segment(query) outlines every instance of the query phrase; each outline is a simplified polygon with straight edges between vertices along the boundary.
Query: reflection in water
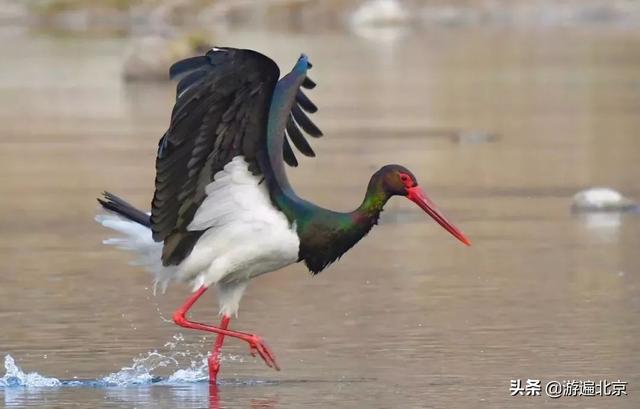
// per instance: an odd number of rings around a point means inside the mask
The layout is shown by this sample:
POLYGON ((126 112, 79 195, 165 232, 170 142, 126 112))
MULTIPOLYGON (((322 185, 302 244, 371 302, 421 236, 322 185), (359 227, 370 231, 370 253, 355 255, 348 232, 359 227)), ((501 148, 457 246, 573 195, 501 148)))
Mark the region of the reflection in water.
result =
POLYGON ((105 388, 105 393, 109 400, 125 404, 133 402, 155 402, 156 407, 202 408, 208 404, 209 409, 219 409, 231 406, 252 409, 266 409, 278 407, 278 394, 264 393, 264 386, 251 386, 241 382, 236 384, 227 381, 222 385, 210 385, 206 382, 161 388, 157 386, 147 386, 120 388, 105 388), (243 389, 247 389, 246 393, 247 397, 240 402, 229 399, 243 389), (163 404, 163 402, 170 402, 170 404, 163 404))
POLYGON ((587 229, 587 234, 603 242, 614 242, 618 241, 620 233, 620 229, 622 222, 622 215, 617 212, 601 212, 599 213, 592 213, 582 214, 578 216, 580 220, 584 222, 584 224, 587 229))
MULTIPOLYGON (((258 399, 251 399, 248 408, 255 409, 267 409, 276 408, 276 404, 278 401, 277 396, 276 398, 258 399)), ((220 397, 221 393, 220 388, 214 384, 209 386, 209 409, 219 409, 224 406, 220 406, 220 397)))
POLYGON ((587 227, 593 230, 601 230, 599 231, 607 230, 611 232, 617 232, 621 224, 622 220, 622 214, 615 212, 608 212, 604 213, 593 213, 582 215, 587 227))

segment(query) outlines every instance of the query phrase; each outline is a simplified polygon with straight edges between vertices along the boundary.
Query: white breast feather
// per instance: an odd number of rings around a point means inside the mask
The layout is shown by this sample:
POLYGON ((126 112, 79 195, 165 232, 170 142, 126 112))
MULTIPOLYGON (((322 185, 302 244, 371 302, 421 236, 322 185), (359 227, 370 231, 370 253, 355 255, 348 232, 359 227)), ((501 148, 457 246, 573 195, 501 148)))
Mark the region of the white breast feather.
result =
POLYGON ((243 157, 236 157, 214 176, 214 181, 205 188, 207 195, 188 227, 189 230, 207 230, 197 243, 189 257, 181 264, 178 273, 181 280, 193 280, 193 286, 207 285, 220 281, 229 282, 246 280, 260 274, 275 270, 297 261, 299 246, 299 240, 294 228, 282 213, 272 205, 265 183, 260 183, 262 178, 251 174, 243 157))
POLYGON ((283 213, 273 207, 265 183, 261 183, 261 177, 252 175, 248 170, 248 164, 241 155, 232 159, 205 189, 207 196, 197 211, 188 227, 191 231, 206 230, 197 242, 189 256, 177 266, 163 266, 161 262, 162 243, 153 242, 150 229, 116 215, 110 214, 97 216, 96 221, 125 235, 122 237, 105 240, 105 244, 112 244, 124 249, 136 251, 139 255, 136 264, 144 266, 155 273, 156 281, 164 289, 170 280, 190 282, 195 290, 201 286, 217 285, 222 313, 231 315, 236 313, 240 299, 249 279, 261 274, 277 270, 298 260, 299 240, 294 227, 290 224, 283 213))

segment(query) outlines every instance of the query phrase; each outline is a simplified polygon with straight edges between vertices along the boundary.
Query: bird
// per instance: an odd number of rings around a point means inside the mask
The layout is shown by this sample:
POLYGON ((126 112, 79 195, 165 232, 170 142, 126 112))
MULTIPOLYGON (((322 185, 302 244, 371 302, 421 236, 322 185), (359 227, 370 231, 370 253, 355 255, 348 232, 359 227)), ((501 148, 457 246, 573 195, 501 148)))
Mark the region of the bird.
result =
POLYGON ((95 217, 100 224, 119 233, 118 237, 107 239, 104 243, 135 252, 138 256, 135 262, 155 274, 155 285, 164 291, 170 282, 189 283, 193 289, 191 295, 173 314, 174 323, 182 327, 217 334, 208 362, 209 382, 215 385, 220 367, 220 353, 226 336, 247 342, 251 355, 259 355, 269 367, 279 370, 274 353, 259 335, 229 329, 231 317, 237 315, 240 301, 251 279, 302 261, 313 275, 318 274, 341 257, 376 225, 385 204, 392 196, 403 196, 416 204, 452 235, 466 245, 471 245, 469 239, 441 213, 420 187, 414 174, 404 166, 393 164, 383 166, 371 176, 363 202, 352 212, 338 212, 318 206, 298 196, 287 178, 286 165, 294 167, 298 164, 292 145, 306 157, 316 156, 307 139, 324 135, 308 116, 318 109, 305 93, 317 85, 307 74, 312 66, 306 54, 301 54, 291 71, 281 78, 278 65, 270 58, 256 51, 226 47, 214 47, 204 54, 178 61, 170 67, 170 77, 177 80, 176 97, 168 128, 160 139, 157 150, 155 188, 150 212, 141 211, 115 194, 104 192, 98 200, 104 210, 95 217), (216 289, 219 306, 220 324, 216 326, 190 320, 187 314, 195 302, 211 287, 216 289))

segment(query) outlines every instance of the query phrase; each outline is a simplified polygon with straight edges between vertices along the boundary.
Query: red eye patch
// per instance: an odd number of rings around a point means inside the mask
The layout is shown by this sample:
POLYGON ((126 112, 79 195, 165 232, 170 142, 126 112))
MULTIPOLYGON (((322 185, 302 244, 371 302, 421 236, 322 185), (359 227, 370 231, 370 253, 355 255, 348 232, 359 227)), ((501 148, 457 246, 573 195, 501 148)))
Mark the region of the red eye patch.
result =
POLYGON ((403 183, 405 187, 410 188, 414 186, 414 184, 413 180, 408 174, 404 173, 400 173, 400 179, 403 183))

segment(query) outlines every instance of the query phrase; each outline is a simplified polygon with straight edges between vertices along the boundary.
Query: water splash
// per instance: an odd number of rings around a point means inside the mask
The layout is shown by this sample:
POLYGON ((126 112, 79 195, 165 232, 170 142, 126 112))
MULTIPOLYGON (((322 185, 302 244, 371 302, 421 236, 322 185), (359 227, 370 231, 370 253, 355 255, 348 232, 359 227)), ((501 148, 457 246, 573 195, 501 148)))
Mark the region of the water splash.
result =
POLYGON ((26 373, 19 368, 15 363, 14 358, 7 354, 4 359, 5 375, 0 380, 0 387, 15 387, 19 386, 36 387, 57 387, 62 385, 61 381, 55 378, 51 378, 45 377, 37 373, 26 373))
MULTIPOLYGON (((208 382, 208 372, 207 355, 202 353, 179 350, 178 347, 184 339, 180 333, 173 337, 173 341, 168 342, 163 346, 169 350, 165 353, 161 353, 155 350, 139 356, 132 360, 132 364, 101 378, 92 380, 80 380, 76 379, 64 380, 44 376, 34 372, 27 374, 18 367, 10 355, 5 355, 5 374, 0 380, 0 388, 21 387, 120 387, 157 384, 172 386, 208 382), (157 372, 167 372, 167 368, 176 368, 167 376, 161 376, 157 372)), ((222 356, 222 361, 244 361, 244 357, 232 355, 222 356)))
POLYGON ((152 351, 141 357, 134 359, 132 365, 128 367, 124 367, 119 371, 108 375, 101 379, 101 383, 107 386, 119 386, 140 385, 158 383, 173 385, 206 381, 208 379, 207 364, 207 357, 201 354, 197 354, 195 359, 191 360, 189 368, 179 368, 180 363, 179 359, 188 354, 188 353, 179 352, 167 355, 162 354, 156 351, 152 351), (178 368, 166 379, 154 374, 156 370, 169 367, 174 366, 178 368))

